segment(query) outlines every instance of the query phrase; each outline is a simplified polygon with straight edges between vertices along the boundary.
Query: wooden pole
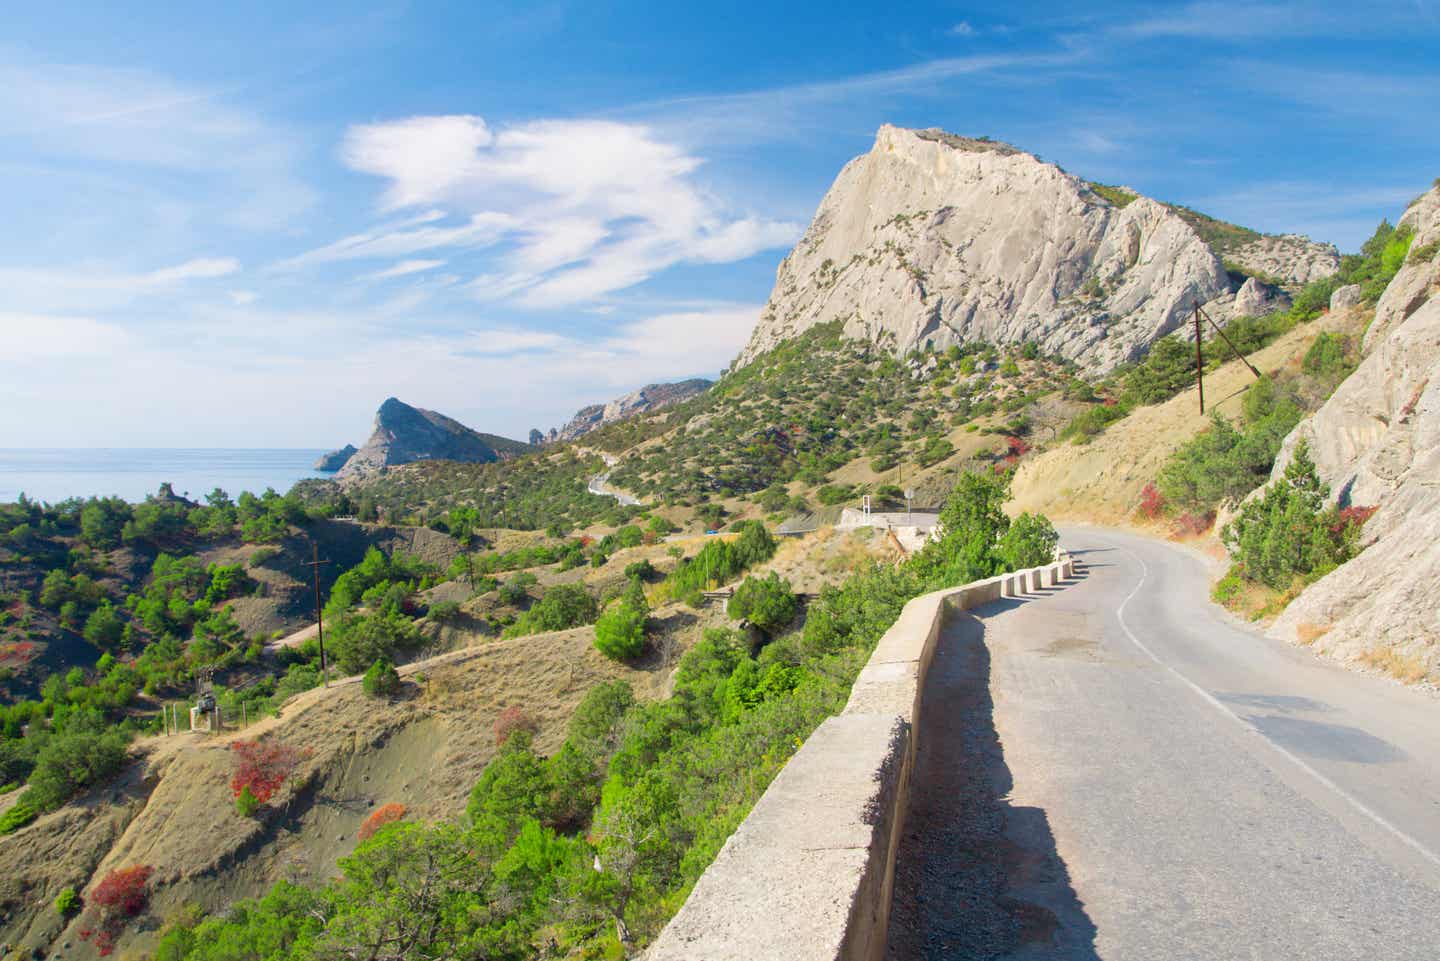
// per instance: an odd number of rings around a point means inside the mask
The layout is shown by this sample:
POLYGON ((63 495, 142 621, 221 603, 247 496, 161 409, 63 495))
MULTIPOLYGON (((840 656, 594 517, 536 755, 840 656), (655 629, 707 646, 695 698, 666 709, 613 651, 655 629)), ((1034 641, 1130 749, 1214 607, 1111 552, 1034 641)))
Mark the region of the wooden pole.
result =
POLYGON ((1221 328, 1208 314, 1199 308, 1197 303, 1196 308, 1199 312, 1223 340, 1235 356, 1242 361, 1257 379, 1261 379, 1262 375, 1235 346, 1221 328))
POLYGON ((1196 354, 1196 366, 1200 413, 1204 414, 1205 410, 1203 384, 1203 367, 1202 334, 1200 311, 1197 301, 1194 306, 1194 319, 1196 354))
POLYGON ((320 583, 318 574, 320 566, 330 562, 319 559, 318 554, 318 544, 312 540, 312 561, 308 566, 312 566, 317 623, 317 633, 322 673, 322 685, 328 687, 328 668, 323 639, 323 615, 321 601, 320 583))

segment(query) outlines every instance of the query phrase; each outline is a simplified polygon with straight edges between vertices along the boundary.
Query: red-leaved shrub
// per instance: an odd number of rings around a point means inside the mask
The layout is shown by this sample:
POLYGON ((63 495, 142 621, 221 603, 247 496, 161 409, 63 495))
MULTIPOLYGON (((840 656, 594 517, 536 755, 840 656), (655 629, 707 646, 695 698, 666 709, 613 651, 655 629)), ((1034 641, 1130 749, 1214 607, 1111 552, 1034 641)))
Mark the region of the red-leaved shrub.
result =
POLYGON ((130 919, 143 912, 148 902, 148 882, 154 870, 148 865, 139 865, 112 871, 93 889, 87 899, 88 911, 80 932, 81 939, 93 940, 101 956, 107 956, 113 952, 116 941, 130 919))
POLYGON ((1032 449, 1022 438, 1014 436, 1007 437, 1007 442, 1010 455, 1016 458, 1022 457, 1032 449))
POLYGON ((1153 483, 1147 483, 1142 491, 1138 511, 1140 515, 1151 520, 1155 520, 1165 512, 1166 502, 1164 496, 1160 493, 1153 483))
POLYGON ((1340 535, 1348 528, 1361 528, 1379 509, 1375 506, 1349 506, 1340 511, 1337 525, 1333 533, 1340 535))
POLYGON ((1215 514, 1211 512, 1200 514, 1187 512, 1176 518, 1174 532, 1178 536, 1197 536, 1208 531, 1215 521, 1215 514))
POLYGON ((537 729, 535 722, 530 718, 517 706, 512 706, 503 710, 497 718, 494 727, 497 747, 501 746, 514 732, 523 731, 533 734, 537 729))
POLYGON ((234 771, 230 784, 234 796, 238 798, 247 786, 256 800, 264 805, 292 773, 297 765, 307 754, 300 749, 277 741, 238 741, 231 744, 234 771))
POLYGON ((365 820, 357 833, 358 840, 363 841, 367 840, 371 837, 381 828, 389 824, 403 819, 407 809, 404 804, 394 803, 389 803, 377 809, 365 820))

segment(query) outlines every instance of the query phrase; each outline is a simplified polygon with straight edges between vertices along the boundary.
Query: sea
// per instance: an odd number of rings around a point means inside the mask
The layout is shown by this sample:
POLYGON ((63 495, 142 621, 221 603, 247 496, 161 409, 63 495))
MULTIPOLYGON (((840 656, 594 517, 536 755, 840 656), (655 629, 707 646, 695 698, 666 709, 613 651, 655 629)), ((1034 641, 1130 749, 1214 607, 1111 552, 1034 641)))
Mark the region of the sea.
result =
POLYGON ((0 503, 13 503, 22 492, 32 500, 53 503, 73 497, 117 496, 131 502, 141 501, 168 481, 176 493, 197 501, 217 487, 236 497, 243 491, 260 494, 270 487, 283 494, 298 480, 334 476, 314 471, 311 466, 325 451, 306 449, 8 449, 0 448, 0 503))

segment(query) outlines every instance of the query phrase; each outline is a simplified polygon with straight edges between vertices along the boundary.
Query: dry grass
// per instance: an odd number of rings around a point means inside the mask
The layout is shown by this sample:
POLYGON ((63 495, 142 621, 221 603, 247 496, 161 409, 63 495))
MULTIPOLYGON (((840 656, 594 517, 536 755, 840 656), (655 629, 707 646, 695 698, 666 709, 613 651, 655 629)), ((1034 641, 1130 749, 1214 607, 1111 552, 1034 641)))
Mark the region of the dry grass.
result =
POLYGON ((1405 684, 1415 684, 1427 679, 1430 673, 1424 661, 1416 656, 1402 653, 1391 648, 1381 648, 1370 649, 1358 655, 1357 661, 1390 676, 1405 684))
POLYGON ((1305 646, 1311 646, 1331 630, 1331 626, 1323 626, 1308 622, 1301 622, 1296 629, 1296 638, 1298 643, 1305 646))
MULTIPOLYGON (((1057 520, 1075 520, 1124 525, 1138 523, 1134 512, 1145 484, 1152 482, 1171 453, 1209 425, 1209 411, 1218 410, 1231 419, 1239 415, 1241 396, 1254 377, 1236 360, 1205 376, 1207 414, 1200 414, 1194 391, 1186 391, 1159 405, 1140 407, 1084 446, 1065 442, 1023 462, 1013 482, 1013 510, 1041 512, 1057 520)), ((1355 333, 1365 319, 1361 312, 1340 312, 1295 328, 1267 347, 1251 355, 1250 360, 1265 373, 1298 365, 1316 336, 1323 331, 1355 333)))

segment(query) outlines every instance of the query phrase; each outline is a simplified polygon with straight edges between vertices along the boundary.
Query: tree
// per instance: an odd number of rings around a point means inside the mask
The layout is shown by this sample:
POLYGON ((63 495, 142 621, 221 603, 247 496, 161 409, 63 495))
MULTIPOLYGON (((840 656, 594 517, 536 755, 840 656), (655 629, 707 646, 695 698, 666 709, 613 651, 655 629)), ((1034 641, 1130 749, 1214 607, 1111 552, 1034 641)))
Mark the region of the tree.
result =
POLYGON ((104 650, 115 647, 125 635, 125 622, 121 620, 108 598, 100 602, 85 621, 85 640, 104 650))
POLYGON ((1317 468, 1309 455, 1308 446, 1303 440, 1296 448, 1281 478, 1267 487, 1261 496, 1247 501, 1235 519, 1227 525, 1221 535, 1244 577, 1282 591, 1297 577, 1314 579, 1348 559, 1355 551, 1355 526, 1342 521, 1336 508, 1326 508, 1330 489, 1319 480, 1317 468))
POLYGON ((393 662, 387 657, 380 657, 367 670, 362 680, 362 686, 365 693, 373 697, 391 697, 400 690, 401 680, 393 662))
POLYGON ((81 525, 82 537, 90 546, 100 549, 111 549, 119 546, 124 526, 131 516, 131 508, 123 499, 115 498, 96 498, 87 502, 81 513, 81 525))
POLYGON ((1059 536, 1049 519, 1043 515, 1023 513, 1013 520, 1000 541, 999 553, 1007 567, 1012 570, 1042 566, 1054 562, 1059 536))
POLYGON ((560 584, 551 588, 504 633, 508 637, 517 637, 535 633, 564 630, 590 623, 595 619, 597 612, 596 601, 581 584, 560 584))
POLYGON ((936 585, 959 584, 982 579, 1001 572, 1005 561, 998 551, 1000 540, 1011 523, 1001 508, 1009 494, 1008 476, 966 472, 960 476, 940 514, 941 537, 927 544, 917 556, 917 565, 936 585))
POLYGON ((595 645, 600 652, 613 660, 621 661, 633 659, 643 651, 645 643, 645 626, 650 611, 639 579, 632 579, 624 596, 604 612, 596 622, 595 645))
POLYGON ((727 603, 727 613, 731 618, 749 621, 768 636, 773 636, 786 627, 793 621, 798 609, 798 602, 789 581, 783 578, 775 571, 771 571, 765 578, 747 577, 727 603))

